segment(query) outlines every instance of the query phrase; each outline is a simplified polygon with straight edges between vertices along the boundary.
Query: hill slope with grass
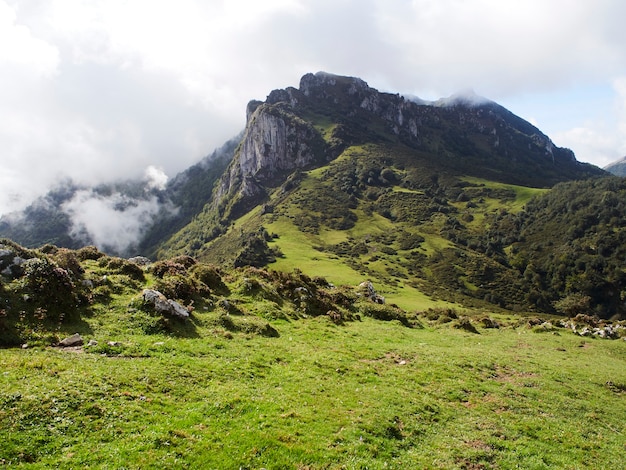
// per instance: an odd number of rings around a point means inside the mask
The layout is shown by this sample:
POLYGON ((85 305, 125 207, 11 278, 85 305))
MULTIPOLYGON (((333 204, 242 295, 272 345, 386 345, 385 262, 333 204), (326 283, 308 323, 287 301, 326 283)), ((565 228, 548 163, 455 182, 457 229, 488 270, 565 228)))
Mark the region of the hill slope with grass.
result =
POLYGON ((218 268, 186 256, 154 262, 108 256, 89 246, 75 251, 49 246, 34 251, 1 239, 0 336, 1 345, 23 345, 1 350, 0 463, 21 468, 95 467, 154 468, 514 468, 618 468, 622 462, 626 382, 626 325, 581 315, 569 320, 438 306, 411 311, 381 302, 374 285, 334 286, 323 278, 250 267, 218 268))

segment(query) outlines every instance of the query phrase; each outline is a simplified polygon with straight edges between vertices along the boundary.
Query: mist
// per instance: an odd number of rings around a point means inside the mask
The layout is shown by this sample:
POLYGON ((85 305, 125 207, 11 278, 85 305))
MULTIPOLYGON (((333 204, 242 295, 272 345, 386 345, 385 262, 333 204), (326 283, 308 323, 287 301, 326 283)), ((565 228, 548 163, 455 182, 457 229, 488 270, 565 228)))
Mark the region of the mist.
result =
POLYGON ((70 219, 71 223, 70 235, 74 240, 83 244, 93 244, 103 251, 120 255, 134 255, 133 250, 143 235, 152 225, 157 217, 174 216, 178 209, 168 200, 164 200, 155 192, 165 190, 168 178, 161 169, 151 166, 146 169, 144 179, 136 192, 115 190, 102 192, 102 188, 77 190, 70 199, 64 202, 60 208, 70 219))

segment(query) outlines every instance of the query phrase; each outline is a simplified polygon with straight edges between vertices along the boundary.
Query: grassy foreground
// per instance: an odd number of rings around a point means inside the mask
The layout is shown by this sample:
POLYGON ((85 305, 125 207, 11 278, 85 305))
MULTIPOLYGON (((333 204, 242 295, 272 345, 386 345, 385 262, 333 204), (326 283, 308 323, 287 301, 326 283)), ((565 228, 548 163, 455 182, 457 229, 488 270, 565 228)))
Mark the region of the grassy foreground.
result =
POLYGON ((408 328, 395 321, 383 322, 367 318, 337 326, 326 316, 296 320, 272 320, 279 337, 268 337, 237 332, 232 334, 201 326, 204 313, 195 312, 196 337, 176 338, 165 334, 137 335, 112 327, 88 330, 85 339, 96 338, 99 345, 73 350, 42 347, 0 350, 0 463, 21 468, 247 468, 251 469, 420 468, 574 468, 623 469, 626 437, 626 341, 582 338, 565 331, 535 333, 524 325, 479 330, 479 335, 424 321, 425 328, 408 328))

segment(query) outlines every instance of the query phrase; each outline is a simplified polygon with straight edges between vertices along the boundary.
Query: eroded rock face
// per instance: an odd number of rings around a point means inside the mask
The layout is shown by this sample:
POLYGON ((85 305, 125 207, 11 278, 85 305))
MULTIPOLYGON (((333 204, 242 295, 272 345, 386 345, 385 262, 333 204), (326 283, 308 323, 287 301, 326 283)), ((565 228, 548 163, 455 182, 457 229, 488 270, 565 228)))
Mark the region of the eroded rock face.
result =
POLYGON ((265 101, 251 101, 246 108, 247 125, 240 147, 229 167, 220 180, 214 195, 213 207, 219 209, 220 215, 227 219, 241 214, 264 201, 271 188, 281 184, 293 170, 311 168, 325 163, 338 156, 345 147, 360 142, 368 131, 362 123, 375 122, 408 146, 426 152, 433 152, 429 142, 441 140, 443 147, 450 148, 449 154, 479 153, 481 145, 474 145, 472 138, 459 141, 458 136, 471 135, 473 139, 492 148, 502 161, 498 164, 508 168, 508 161, 537 159, 541 162, 576 164, 572 151, 555 147, 550 139, 529 123, 514 115, 498 104, 477 96, 458 96, 431 102, 378 91, 359 78, 340 76, 319 72, 302 76, 298 90, 292 87, 272 91, 265 101), (309 112, 321 116, 333 116, 334 128, 324 134, 311 123, 309 112), (441 135, 441 129, 447 130, 441 135))
POLYGON ((260 203, 266 194, 265 187, 280 184, 284 176, 297 169, 309 167, 316 161, 324 158, 324 142, 318 132, 309 124, 299 119, 287 109, 287 106, 264 103, 249 106, 250 115, 239 153, 221 179, 214 199, 218 203, 227 197, 253 200, 260 203))

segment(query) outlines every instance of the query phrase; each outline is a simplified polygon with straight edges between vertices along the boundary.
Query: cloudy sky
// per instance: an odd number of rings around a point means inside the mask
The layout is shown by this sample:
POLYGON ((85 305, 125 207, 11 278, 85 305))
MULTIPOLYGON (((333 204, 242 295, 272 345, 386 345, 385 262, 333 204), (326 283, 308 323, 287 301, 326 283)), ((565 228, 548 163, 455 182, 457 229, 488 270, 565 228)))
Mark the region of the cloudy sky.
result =
POLYGON ((145 175, 172 176, 200 159, 244 127, 246 104, 250 99, 264 99, 272 89, 297 86, 303 73, 320 71, 359 76, 375 88, 435 99, 469 88, 533 122, 559 145, 574 149, 578 159, 602 166, 626 155, 626 2, 619 0, 270 0, 0 0, 0 214, 22 207, 64 176, 86 184, 145 175))

